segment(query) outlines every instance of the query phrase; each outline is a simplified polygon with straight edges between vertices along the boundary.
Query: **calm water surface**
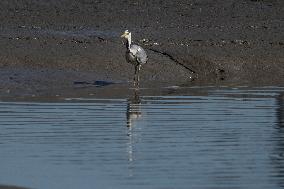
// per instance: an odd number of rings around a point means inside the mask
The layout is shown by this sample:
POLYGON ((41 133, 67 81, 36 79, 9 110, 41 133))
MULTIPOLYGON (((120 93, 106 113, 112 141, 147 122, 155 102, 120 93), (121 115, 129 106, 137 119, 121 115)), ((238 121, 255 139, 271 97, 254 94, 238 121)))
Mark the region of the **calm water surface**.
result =
MULTIPOLYGON (((7 185, 14 185, 41 189, 114 188, 118 189, 133 188, 174 189, 203 188, 248 188, 253 189, 284 188, 284 88, 218 88, 208 88, 203 95, 191 94, 180 96, 144 96, 135 91, 130 98, 120 99, 70 99, 66 98, 59 102, 0 102, 0 184, 7 185)), ((201 90, 197 88, 192 90, 201 90)))

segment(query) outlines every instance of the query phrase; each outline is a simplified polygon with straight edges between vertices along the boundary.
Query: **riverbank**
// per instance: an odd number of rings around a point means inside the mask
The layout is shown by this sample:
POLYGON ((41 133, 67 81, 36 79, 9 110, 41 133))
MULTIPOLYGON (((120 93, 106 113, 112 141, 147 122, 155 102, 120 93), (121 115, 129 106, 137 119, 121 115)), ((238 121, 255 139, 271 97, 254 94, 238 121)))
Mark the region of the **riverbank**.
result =
POLYGON ((259 1, 244 0, 240 1, 231 0, 227 2, 207 0, 202 2, 181 0, 173 2, 167 0, 162 2, 150 1, 118 1, 114 2, 109 0, 76 2, 78 1, 53 0, 48 2, 43 0, 37 1, 30 0, 20 1, 3 0, 0 4, 0 73, 0 84, 1 94, 18 95, 48 95, 52 90, 54 94, 74 91, 78 85, 96 90, 101 87, 96 87, 97 83, 101 81, 108 83, 125 83, 126 88, 132 87, 131 81, 133 77, 134 68, 125 61, 124 55, 125 49, 119 36, 126 29, 131 31, 135 42, 145 47, 149 57, 149 62, 142 70, 141 74, 142 86, 149 87, 154 82, 169 85, 269 85, 278 86, 284 84, 284 43, 283 39, 284 17, 284 2, 280 0, 272 1, 267 0, 259 1))

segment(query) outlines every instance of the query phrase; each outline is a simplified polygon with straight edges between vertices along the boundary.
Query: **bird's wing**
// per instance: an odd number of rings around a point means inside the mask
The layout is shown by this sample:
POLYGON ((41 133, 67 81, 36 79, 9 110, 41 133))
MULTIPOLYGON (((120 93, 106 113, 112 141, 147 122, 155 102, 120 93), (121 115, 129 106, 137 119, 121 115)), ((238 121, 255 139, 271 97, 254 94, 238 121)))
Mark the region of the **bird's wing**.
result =
POLYGON ((134 56, 140 64, 143 64, 147 62, 148 58, 146 53, 144 49, 140 46, 134 44, 132 45, 131 46, 129 50, 130 50, 130 51, 134 56))

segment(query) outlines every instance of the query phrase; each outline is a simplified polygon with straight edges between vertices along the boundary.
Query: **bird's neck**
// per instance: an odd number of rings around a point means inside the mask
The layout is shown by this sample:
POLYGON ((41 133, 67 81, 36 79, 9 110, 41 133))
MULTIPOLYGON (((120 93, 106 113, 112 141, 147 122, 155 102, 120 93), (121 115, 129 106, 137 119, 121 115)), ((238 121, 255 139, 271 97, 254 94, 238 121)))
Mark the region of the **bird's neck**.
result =
POLYGON ((129 33, 127 40, 127 48, 130 49, 131 43, 131 33, 129 33))

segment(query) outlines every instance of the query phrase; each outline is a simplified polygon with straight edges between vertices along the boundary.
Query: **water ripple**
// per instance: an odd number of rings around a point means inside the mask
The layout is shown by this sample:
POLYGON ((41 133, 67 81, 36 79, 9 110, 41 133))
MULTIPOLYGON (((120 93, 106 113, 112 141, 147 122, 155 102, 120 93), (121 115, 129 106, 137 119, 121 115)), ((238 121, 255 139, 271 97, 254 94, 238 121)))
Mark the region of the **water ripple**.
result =
POLYGON ((284 188, 284 132, 283 127, 284 107, 283 88, 226 89, 213 89, 209 88, 206 96, 199 95, 173 96, 140 96, 136 93, 128 99, 86 99, 80 98, 66 99, 61 102, 0 102, 0 143, 1 155, 0 184, 25 186, 33 188, 203 188, 284 188))

